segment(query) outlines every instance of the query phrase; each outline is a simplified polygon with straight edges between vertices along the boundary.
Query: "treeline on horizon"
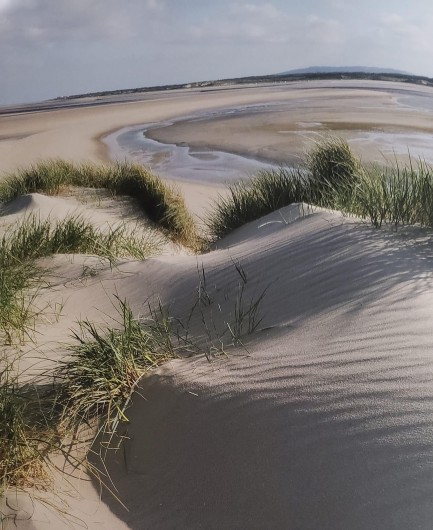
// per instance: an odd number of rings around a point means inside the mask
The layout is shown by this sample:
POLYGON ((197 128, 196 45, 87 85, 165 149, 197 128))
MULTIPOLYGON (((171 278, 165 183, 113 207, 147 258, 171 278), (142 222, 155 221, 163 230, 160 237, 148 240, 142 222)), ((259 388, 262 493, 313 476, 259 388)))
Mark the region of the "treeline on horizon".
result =
POLYGON ((277 74, 258 76, 253 76, 186 83, 180 84, 164 85, 104 91, 58 97, 53 101, 76 99, 88 97, 100 97, 116 95, 133 94, 143 92, 171 90, 190 88, 199 88, 218 87, 230 84, 246 84, 255 83, 300 81, 317 80, 364 80, 387 81, 401 82, 427 86, 433 86, 433 78, 408 74, 390 73, 370 73, 359 71, 361 72, 322 72, 302 74, 277 74))

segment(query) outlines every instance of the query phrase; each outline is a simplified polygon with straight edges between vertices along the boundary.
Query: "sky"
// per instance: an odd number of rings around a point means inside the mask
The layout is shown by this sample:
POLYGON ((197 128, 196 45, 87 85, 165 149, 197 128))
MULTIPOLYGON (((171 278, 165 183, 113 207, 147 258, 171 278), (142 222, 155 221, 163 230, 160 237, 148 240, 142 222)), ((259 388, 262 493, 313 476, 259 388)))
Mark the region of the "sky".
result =
POLYGON ((99 91, 276 73, 306 66, 369 66, 393 68, 433 78, 433 0, 247 0, 243 1, 219 0, 0 0, 0 104, 39 101, 61 96, 99 91))

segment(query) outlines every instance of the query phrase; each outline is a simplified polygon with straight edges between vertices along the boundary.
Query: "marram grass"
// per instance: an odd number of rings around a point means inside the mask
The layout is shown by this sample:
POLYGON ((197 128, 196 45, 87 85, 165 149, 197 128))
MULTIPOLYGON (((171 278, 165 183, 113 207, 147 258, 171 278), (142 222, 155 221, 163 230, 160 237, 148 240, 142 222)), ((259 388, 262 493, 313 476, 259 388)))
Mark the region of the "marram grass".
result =
POLYGON ((205 221, 212 240, 219 239, 246 223, 250 222, 291 203, 306 201, 309 197, 309 185, 301 171, 282 168, 278 170, 268 170, 262 171, 255 177, 229 186, 229 196, 220 196, 215 205, 213 210, 205 221))
POLYGON ((361 165, 360 161, 352 152, 347 142, 340 137, 326 137, 315 143, 311 150, 306 155, 306 161, 305 165, 309 172, 312 180, 318 187, 322 186, 334 188, 341 184, 347 185, 348 181, 356 179, 361 169, 361 165))
POLYGON ((135 233, 121 225, 115 228, 107 227, 105 231, 97 228, 91 223, 79 217, 69 217, 61 221, 53 222, 49 219, 42 220, 33 214, 22 220, 19 224, 7 230, 0 241, 0 339, 3 344, 10 344, 17 338, 20 342, 27 336, 33 325, 37 311, 34 304, 38 291, 41 287, 43 271, 37 266, 35 259, 60 253, 76 253, 96 255, 114 262, 120 257, 132 257, 136 259, 143 259, 157 253, 160 245, 159 237, 153 231, 140 235, 139 230, 135 233))
POLYGON ((356 216, 370 221, 372 225, 378 228, 385 224, 390 224, 396 228, 401 225, 414 224, 433 228, 433 169, 424 162, 412 163, 405 167, 396 163, 390 166, 364 165, 353 154, 345 141, 337 138, 328 138, 322 143, 317 144, 308 155, 305 167, 299 170, 282 169, 261 171, 257 177, 229 187, 229 195, 218 199, 208 217, 206 223, 212 239, 217 240, 244 224, 261 217, 293 202, 306 202, 317 206, 339 210, 347 214, 356 216))
MULTIPOLYGON (((34 383, 21 384, 11 363, 0 364, 0 413, 3 421, 0 427, 0 497, 30 488, 35 492, 46 489, 52 494, 51 454, 60 453, 92 474, 106 486, 106 475, 100 472, 98 462, 93 457, 99 455, 103 462, 108 449, 116 449, 121 440, 116 434, 118 423, 128 421, 128 406, 142 376, 170 359, 196 351, 188 336, 188 329, 177 319, 172 318, 160 302, 155 306, 149 306, 148 317, 136 318, 127 302, 116 297, 117 318, 104 325, 99 326, 88 320, 80 322, 67 356, 59 364, 52 375, 46 374, 47 382, 45 388, 34 383), (90 438, 87 426, 94 435, 92 447, 87 446, 90 438), (78 461, 74 448, 80 449, 82 457, 78 461), (90 451, 87 456, 81 452, 84 447, 90 451)), ((243 283, 235 300, 233 325, 226 323, 235 344, 242 344, 241 339, 245 334, 253 333, 261 321, 259 307, 266 290, 256 299, 245 299, 244 289, 248 277, 239 262, 234 264, 243 283)), ((202 287, 206 288, 204 269, 202 287)), ((0 519, 12 516, 0 513, 0 519)), ((208 303, 213 303, 206 292, 208 303)), ((199 287, 198 296, 203 291, 199 287)))
POLYGON ((115 195, 123 195, 132 198, 148 218, 164 231, 172 240, 195 250, 200 250, 203 241, 198 234, 195 222, 187 208, 184 200, 178 189, 163 182, 162 179, 143 166, 127 162, 120 162, 106 165, 84 164, 78 165, 62 160, 49 160, 18 171, 7 176, 0 184, 0 202, 8 202, 24 194, 37 192, 55 195, 70 187, 105 188, 115 195))
MULTIPOLYGON (((0 472, 0 497, 22 490, 51 490, 52 483, 50 454, 62 453, 71 461, 84 466, 91 472, 95 469, 85 460, 76 460, 73 449, 83 443, 79 429, 84 425, 95 427, 104 440, 104 448, 110 440, 118 422, 127 420, 126 411, 136 385, 143 374, 176 356, 176 348, 171 327, 171 318, 159 304, 146 319, 135 318, 129 305, 117 298, 119 319, 103 330, 89 321, 79 323, 79 332, 74 334, 74 342, 70 347, 69 356, 58 368, 44 386, 31 382, 22 383, 13 361, 6 358, 0 359, 0 472)), ((0 506, 0 522, 7 518, 7 514, 2 514, 0 506)))
POLYGON ((159 247, 159 238, 151 231, 138 235, 123 224, 116 227, 107 226, 105 230, 98 228, 89 221, 79 216, 70 216, 58 221, 53 221, 49 219, 41 220, 37 215, 30 215, 22 220, 18 225, 4 235, 2 242, 2 251, 10 257, 11 262, 21 262, 55 254, 68 254, 75 253, 96 255, 114 261, 119 257, 132 257, 142 259, 156 253, 159 247))
POLYGON ((379 227, 384 223, 393 225, 397 228, 400 225, 416 224, 432 228, 433 224, 433 169, 420 160, 416 165, 412 164, 408 167, 402 167, 397 164, 390 167, 371 166, 365 168, 353 194, 353 212, 361 217, 369 219, 374 226, 379 227))
POLYGON ((106 432, 116 416, 120 420, 126 419, 124 409, 137 382, 145 372, 176 356, 176 348, 172 339, 171 321, 165 310, 160 306, 145 319, 136 319, 128 303, 117 298, 119 319, 104 329, 87 320, 79 323, 79 332, 74 333, 75 343, 71 346, 69 359, 61 363, 55 375, 57 384, 61 386, 67 422, 79 425, 94 418, 105 418, 102 428, 106 432))
MULTIPOLYGON (((38 387, 34 382, 22 384, 15 370, 14 362, 3 357, 0 363, 0 496, 5 495, 11 488, 18 490, 25 488, 35 488, 42 489, 49 487, 50 481, 47 463, 48 455, 59 448, 59 422, 61 415, 61 410, 55 395, 50 388, 38 387)), ((0 514, 0 521, 4 514, 0 514)))

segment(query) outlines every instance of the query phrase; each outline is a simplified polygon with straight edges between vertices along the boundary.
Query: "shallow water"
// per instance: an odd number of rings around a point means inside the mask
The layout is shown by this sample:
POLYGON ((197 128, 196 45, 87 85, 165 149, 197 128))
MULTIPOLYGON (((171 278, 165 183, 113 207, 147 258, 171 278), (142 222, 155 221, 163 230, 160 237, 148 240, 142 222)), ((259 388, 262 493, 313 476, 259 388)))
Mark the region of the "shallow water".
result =
POLYGON ((278 166, 272 164, 226 152, 203 148, 195 148, 183 145, 165 144, 148 138, 144 135, 148 127, 144 126, 128 127, 107 136, 103 140, 109 149, 111 158, 117 160, 126 159, 139 162, 149 167, 156 173, 167 177, 221 183, 238 180, 252 175, 263 169, 274 169, 278 166))
MULTIPOLYGON (((178 121, 199 123, 205 121, 264 113, 269 114, 283 112, 305 105, 305 98, 298 98, 291 101, 246 105, 201 112, 168 122, 145 124, 133 127, 126 127, 107 136, 103 140, 109 149, 110 157, 115 160, 127 159, 145 164, 158 174, 168 177, 216 183, 231 182, 250 176, 263 169, 276 169, 280 164, 247 157, 225 151, 192 147, 180 142, 176 145, 160 142, 146 137, 146 132, 155 128, 168 127, 178 121)), ((433 164, 433 134, 426 132, 399 131, 393 132, 376 130, 354 130, 349 133, 345 129, 344 134, 352 148, 361 152, 369 152, 375 161, 393 161, 395 157, 402 158, 407 162, 408 155, 414 159, 421 159, 433 164)), ((395 90, 394 102, 398 110, 419 111, 433 114, 433 96, 423 92, 395 90)), ((322 135, 325 131, 321 122, 297 122, 301 130, 277 131, 281 134, 298 134, 307 138, 316 133, 322 135), (311 129, 316 125, 316 130, 311 129)), ((338 129, 332 132, 338 135, 338 129)))
POLYGON ((407 95, 399 97, 397 100, 399 104, 415 109, 421 109, 428 112, 433 113, 433 97, 429 95, 424 95, 419 94, 415 95, 407 95))
POLYGON ((367 131, 356 134, 356 137, 350 139, 349 144, 354 147, 364 144, 368 146, 374 146, 382 154, 385 160, 393 162, 394 156, 409 156, 414 160, 420 159, 433 164, 433 135, 426 133, 407 133, 409 132, 390 133, 378 131, 367 131))

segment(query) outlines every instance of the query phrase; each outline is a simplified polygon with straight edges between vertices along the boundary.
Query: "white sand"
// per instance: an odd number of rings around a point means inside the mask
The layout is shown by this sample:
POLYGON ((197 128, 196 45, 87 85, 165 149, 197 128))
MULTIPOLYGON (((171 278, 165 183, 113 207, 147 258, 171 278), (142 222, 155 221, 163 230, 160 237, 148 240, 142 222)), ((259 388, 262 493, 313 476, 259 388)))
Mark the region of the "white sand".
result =
MULTIPOLYGON (((265 529, 430 529, 433 516, 433 323, 433 247, 430 233, 422 230, 378 231, 335 213, 292 206, 241 228, 219 243, 217 249, 200 257, 176 253, 140 262, 126 260, 113 270, 101 264, 95 276, 83 277, 83 258, 55 257, 51 279, 57 278, 54 291, 44 293, 44 299, 63 305, 61 319, 39 326, 38 348, 53 361, 63 353, 56 343, 67 339, 68 331, 80 317, 104 320, 103 313, 113 313, 112 295, 127 298, 136 313, 144 312, 146 302, 156 295, 170 305, 171 315, 187 320, 195 301, 200 278, 196 269, 203 267, 212 304, 191 316, 190 333, 201 346, 209 348, 202 317, 212 331, 214 346, 224 345, 230 355, 208 362, 204 356, 172 361, 143 380, 129 410, 130 423, 121 426, 128 439, 117 453, 110 453, 106 466, 128 511, 105 492, 100 502, 97 484, 72 481, 81 491, 69 500, 69 513, 83 521, 88 529, 265 529), (242 282, 234 264, 241 264, 247 276, 244 295, 246 305, 267 289, 259 310, 263 319, 255 333, 244 338, 245 347, 231 348, 227 322, 233 330, 234 310, 242 282)), ((122 107, 126 113, 122 125, 131 123, 133 103, 110 109, 74 111, 58 130, 82 131, 87 140, 70 147, 69 157, 98 157, 87 135, 103 128, 103 113, 122 122, 122 107), (72 117, 81 114, 81 125, 72 117)), ((18 522, 18 528, 37 530, 68 527, 38 503, 31 520, 18 522)), ((67 208, 62 199, 33 197, 26 199, 44 212, 67 208)), ((195 105, 209 104, 212 94, 199 95, 195 105)), ((53 152, 67 151, 61 140, 53 152)), ((14 156, 1 163, 13 167, 14 156)), ((237 96, 228 94, 213 102, 237 96)), ((55 143, 54 129, 47 133, 55 143)))

